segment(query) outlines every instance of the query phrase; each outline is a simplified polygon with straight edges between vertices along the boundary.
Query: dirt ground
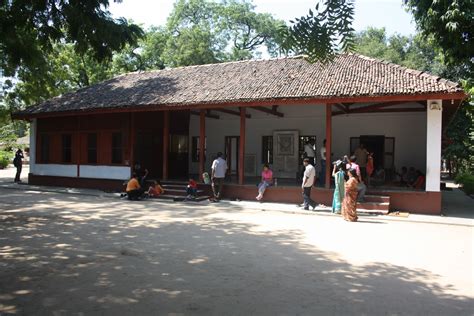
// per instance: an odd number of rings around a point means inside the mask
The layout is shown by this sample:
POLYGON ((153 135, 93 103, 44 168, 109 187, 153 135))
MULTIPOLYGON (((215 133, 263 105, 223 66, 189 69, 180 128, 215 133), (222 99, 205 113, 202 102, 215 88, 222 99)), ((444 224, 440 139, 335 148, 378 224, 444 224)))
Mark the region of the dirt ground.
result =
POLYGON ((349 223, 328 214, 306 215, 261 210, 236 203, 201 204, 148 201, 131 202, 114 198, 19 189, 2 187, 0 191, 0 315, 188 315, 337 315, 346 314, 369 315, 472 315, 474 311, 473 274, 473 219, 460 218, 455 222, 433 222, 427 215, 424 221, 394 220, 387 217, 362 217, 359 223, 349 223))

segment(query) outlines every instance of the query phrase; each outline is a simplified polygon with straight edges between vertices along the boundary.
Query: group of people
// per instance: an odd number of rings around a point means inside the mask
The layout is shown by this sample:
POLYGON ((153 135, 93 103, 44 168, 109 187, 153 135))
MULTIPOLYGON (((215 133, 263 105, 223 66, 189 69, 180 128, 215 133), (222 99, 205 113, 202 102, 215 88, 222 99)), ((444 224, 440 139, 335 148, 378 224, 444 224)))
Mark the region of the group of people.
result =
POLYGON ((400 186, 413 188, 416 189, 423 189, 423 188, 425 184, 425 175, 419 170, 415 170, 414 166, 409 168, 405 167, 402 167, 401 172, 397 174, 399 178, 399 182, 400 186))

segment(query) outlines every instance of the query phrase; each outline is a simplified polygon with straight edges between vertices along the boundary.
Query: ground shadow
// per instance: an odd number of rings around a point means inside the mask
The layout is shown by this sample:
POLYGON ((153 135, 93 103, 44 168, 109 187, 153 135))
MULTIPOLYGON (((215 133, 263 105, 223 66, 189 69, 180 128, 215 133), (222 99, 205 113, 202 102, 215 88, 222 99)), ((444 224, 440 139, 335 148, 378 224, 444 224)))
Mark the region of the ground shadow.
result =
MULTIPOLYGON (((473 306, 472 298, 450 295, 451 288, 435 282, 438 277, 423 269, 413 269, 385 263, 374 263, 366 265, 352 265, 336 254, 302 243, 301 230, 262 231, 251 224, 211 216, 217 211, 211 207, 179 204, 172 210, 145 202, 104 201, 99 198, 43 193, 36 196, 23 196, 23 192, 10 192, 0 198, 0 249, 1 267, 0 312, 7 314, 44 315, 104 314, 109 315, 188 314, 265 314, 413 314, 436 315, 471 315, 473 306), (160 212, 160 218, 152 216, 160 212)), ((232 211, 239 212, 238 205, 232 211)))

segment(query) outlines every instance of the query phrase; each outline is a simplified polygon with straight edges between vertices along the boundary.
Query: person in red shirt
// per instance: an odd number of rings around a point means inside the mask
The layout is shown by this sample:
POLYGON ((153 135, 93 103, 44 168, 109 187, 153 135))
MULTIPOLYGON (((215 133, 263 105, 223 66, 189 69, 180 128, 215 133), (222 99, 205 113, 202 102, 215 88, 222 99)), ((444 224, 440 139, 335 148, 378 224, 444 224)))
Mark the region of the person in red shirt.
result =
POLYGON ((186 189, 188 199, 195 198, 197 193, 197 184, 195 180, 190 178, 186 189))
POLYGON ((149 187, 148 193, 150 197, 157 197, 165 192, 159 181, 153 181, 153 185, 149 187))

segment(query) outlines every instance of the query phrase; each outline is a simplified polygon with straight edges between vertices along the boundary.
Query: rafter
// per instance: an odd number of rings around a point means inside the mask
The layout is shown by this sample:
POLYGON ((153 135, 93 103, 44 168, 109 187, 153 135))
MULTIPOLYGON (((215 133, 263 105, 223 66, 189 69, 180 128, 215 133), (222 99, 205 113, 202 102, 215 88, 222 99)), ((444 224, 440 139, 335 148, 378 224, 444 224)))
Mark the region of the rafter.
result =
POLYGON ((257 110, 268 114, 274 115, 280 117, 284 117, 284 113, 277 111, 278 107, 279 106, 276 105, 272 106, 272 109, 269 109, 265 107, 252 107, 251 109, 257 110))
MULTIPOLYGON (((211 113, 210 110, 207 110, 206 113, 206 117, 208 118, 217 119, 221 118, 218 115, 214 114, 211 113)), ((193 115, 200 116, 200 113, 197 111, 190 111, 190 114, 193 115)))
MULTIPOLYGON (((232 115, 239 116, 240 116, 240 111, 231 110, 229 109, 224 109, 220 108, 218 109, 213 109, 213 110, 221 112, 232 115)), ((249 114, 245 114, 246 118, 250 119, 251 117, 251 115, 249 114)))
POLYGON ((348 106, 344 106, 344 105, 340 103, 335 103, 337 104, 334 104, 337 108, 341 110, 342 112, 347 113, 349 112, 348 106))

